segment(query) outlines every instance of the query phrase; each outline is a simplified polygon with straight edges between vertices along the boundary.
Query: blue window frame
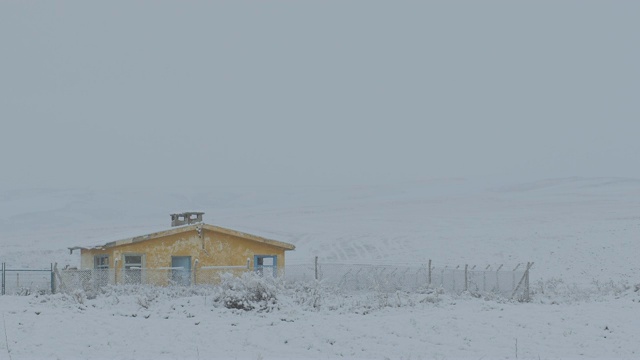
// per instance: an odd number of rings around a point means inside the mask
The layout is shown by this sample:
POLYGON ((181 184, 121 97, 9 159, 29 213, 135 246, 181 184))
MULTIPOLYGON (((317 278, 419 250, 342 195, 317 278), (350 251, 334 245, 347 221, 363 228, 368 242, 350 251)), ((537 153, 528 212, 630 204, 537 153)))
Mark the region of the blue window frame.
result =
POLYGON ((259 274, 263 275, 271 273, 275 278, 277 275, 277 256, 273 255, 254 255, 254 271, 259 274))

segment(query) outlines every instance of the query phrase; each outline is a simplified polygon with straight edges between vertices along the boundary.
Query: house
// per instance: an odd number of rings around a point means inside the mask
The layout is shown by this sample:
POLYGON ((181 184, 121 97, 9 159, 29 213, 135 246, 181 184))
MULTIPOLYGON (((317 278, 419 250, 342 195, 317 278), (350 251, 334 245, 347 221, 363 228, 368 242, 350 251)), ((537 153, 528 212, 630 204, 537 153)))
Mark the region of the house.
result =
POLYGON ((285 251, 296 249, 294 245, 204 223, 201 212, 171 214, 172 228, 162 231, 106 243, 102 245, 87 247, 71 247, 69 251, 80 250, 82 270, 91 270, 92 281, 96 281, 96 275, 100 283, 123 284, 150 284, 165 285, 174 282, 181 284, 199 284, 215 282, 221 272, 236 272, 253 271, 276 276, 284 271, 285 251))

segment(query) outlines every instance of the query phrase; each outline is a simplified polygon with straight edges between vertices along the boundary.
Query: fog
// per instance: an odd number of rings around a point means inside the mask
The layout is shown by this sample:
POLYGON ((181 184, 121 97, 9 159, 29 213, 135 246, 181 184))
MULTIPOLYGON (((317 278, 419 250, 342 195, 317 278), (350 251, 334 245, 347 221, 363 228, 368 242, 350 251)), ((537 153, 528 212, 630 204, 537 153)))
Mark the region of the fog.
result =
POLYGON ((0 161, 0 188, 47 187, 286 187, 373 184, 445 178, 506 182, 573 176, 640 177, 636 154, 640 154, 640 47, 640 2, 555 1, 527 3, 514 2, 338 1, 306 2, 192 1, 35 2, 3 1, 0 5, 0 161))

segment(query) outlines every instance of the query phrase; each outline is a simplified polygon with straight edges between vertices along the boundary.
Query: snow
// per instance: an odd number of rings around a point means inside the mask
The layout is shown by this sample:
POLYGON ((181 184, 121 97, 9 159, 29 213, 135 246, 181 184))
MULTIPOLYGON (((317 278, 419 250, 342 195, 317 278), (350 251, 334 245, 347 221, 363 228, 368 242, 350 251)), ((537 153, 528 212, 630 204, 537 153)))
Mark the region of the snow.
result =
POLYGON ((267 312, 232 310, 214 306, 211 299, 203 296, 181 296, 155 299, 147 309, 141 307, 136 295, 105 296, 79 303, 71 296, 64 295, 23 297, 5 296, 0 299, 6 324, 7 337, 13 359, 51 358, 72 359, 163 359, 232 358, 247 359, 316 358, 391 358, 395 359, 424 358, 516 358, 515 342, 518 342, 518 358, 637 358, 640 348, 637 339, 639 298, 630 295, 625 297, 555 305, 535 303, 523 304, 442 295, 434 302, 419 302, 428 295, 416 296, 414 304, 403 294, 400 305, 384 306, 373 296, 360 299, 336 299, 337 307, 322 307, 318 310, 288 301, 281 309, 267 312))
POLYGON ((435 266, 468 264, 481 266, 535 262, 531 275, 532 302, 520 303, 497 298, 475 298, 467 295, 386 293, 342 294, 321 286, 315 296, 300 289, 279 289, 276 304, 270 311, 228 309, 215 302, 213 290, 146 290, 138 292, 109 292, 95 296, 83 293, 0 297, 4 336, 0 336, 0 358, 121 359, 228 358, 250 359, 325 358, 429 359, 436 358, 516 358, 525 358, 637 358, 640 350, 637 340, 640 309, 639 274, 640 182, 632 179, 600 178, 571 178, 487 188, 457 180, 340 188, 247 189, 219 188, 171 192, 119 190, 17 190, 0 192, 0 260, 12 267, 48 268, 50 263, 79 265, 79 254, 69 255, 67 247, 91 245, 169 228, 169 214, 177 208, 203 210, 205 222, 295 244, 297 250, 287 253, 288 264, 311 263, 315 255, 325 262, 396 264, 423 263, 432 258, 435 266), (309 297, 318 296, 319 306, 312 306, 309 297))

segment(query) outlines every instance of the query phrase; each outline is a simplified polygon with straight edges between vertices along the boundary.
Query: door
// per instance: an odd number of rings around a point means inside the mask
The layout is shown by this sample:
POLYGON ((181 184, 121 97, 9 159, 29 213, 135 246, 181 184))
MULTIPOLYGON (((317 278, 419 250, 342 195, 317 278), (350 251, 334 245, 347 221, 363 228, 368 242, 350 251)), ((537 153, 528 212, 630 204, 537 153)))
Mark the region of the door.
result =
POLYGON ((171 278, 174 283, 178 285, 190 285, 191 281, 191 256, 172 256, 172 263, 171 268, 172 274, 171 278))
POLYGON ((258 274, 262 275, 266 275, 277 276, 277 256, 273 255, 254 255, 254 269, 258 274))

